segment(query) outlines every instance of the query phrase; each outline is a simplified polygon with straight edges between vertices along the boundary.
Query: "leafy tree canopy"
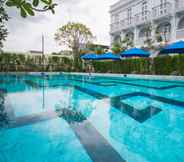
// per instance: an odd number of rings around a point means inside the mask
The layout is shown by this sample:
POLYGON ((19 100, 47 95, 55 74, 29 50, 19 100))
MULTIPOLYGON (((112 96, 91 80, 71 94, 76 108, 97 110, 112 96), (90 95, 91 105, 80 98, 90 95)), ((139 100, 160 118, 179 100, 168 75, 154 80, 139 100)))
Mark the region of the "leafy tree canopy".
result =
POLYGON ((69 22, 69 23, 65 25, 58 29, 58 30, 55 35, 55 40, 60 44, 58 45, 63 45, 68 47, 68 48, 72 49, 73 52, 76 56, 80 54, 79 53, 80 49, 86 47, 86 45, 92 42, 93 38, 94 38, 92 33, 88 27, 87 27, 83 24, 79 23, 69 22))
POLYGON ((33 16, 35 15, 35 12, 44 12, 49 10, 53 13, 55 13, 54 9, 57 4, 55 3, 51 0, 7 0, 6 3, 7 6, 10 7, 15 7, 19 10, 22 17, 33 16))
POLYGON ((121 47, 123 51, 133 47, 134 45, 132 38, 130 36, 126 35, 122 41, 121 39, 120 45, 121 43, 121 47))

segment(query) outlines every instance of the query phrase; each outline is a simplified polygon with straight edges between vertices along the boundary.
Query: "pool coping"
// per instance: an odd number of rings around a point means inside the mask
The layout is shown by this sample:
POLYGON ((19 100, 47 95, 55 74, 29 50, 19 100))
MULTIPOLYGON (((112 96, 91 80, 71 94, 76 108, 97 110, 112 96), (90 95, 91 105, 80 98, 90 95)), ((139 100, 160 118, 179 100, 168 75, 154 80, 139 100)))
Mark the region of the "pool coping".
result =
POLYGON ((76 75, 89 76, 93 76, 110 77, 119 77, 117 78, 123 77, 136 78, 152 80, 172 80, 170 81, 175 80, 184 81, 184 76, 167 75, 153 75, 137 74, 117 74, 113 73, 115 74, 109 73, 94 73, 88 74, 90 73, 74 72, 61 72, 63 71, 59 72, 60 71, 56 72, 0 72, 0 74, 25 74, 38 75, 42 75, 43 73, 47 75, 58 75, 63 74, 76 75))
POLYGON ((167 75, 152 75, 136 74, 119 74, 103 73, 90 73, 92 74, 86 73, 70 72, 63 72, 63 74, 79 75, 83 75, 87 76, 91 75, 92 76, 96 76, 111 77, 125 77, 134 78, 147 79, 154 80, 152 79, 159 80, 157 79, 164 80, 179 80, 184 81, 184 76, 167 75))

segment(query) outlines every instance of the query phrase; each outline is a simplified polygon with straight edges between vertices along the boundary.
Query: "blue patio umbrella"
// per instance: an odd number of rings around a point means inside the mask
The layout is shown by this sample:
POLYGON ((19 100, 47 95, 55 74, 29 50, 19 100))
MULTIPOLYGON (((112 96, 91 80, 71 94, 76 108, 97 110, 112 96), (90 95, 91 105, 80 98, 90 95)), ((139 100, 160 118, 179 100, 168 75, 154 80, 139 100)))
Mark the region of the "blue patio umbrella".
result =
POLYGON ((133 49, 126 50, 126 51, 121 53, 121 56, 124 57, 149 57, 150 55, 150 53, 146 51, 139 48, 131 48, 133 49))
POLYGON ((88 53, 90 54, 86 54, 82 56, 81 55, 81 59, 88 60, 98 60, 98 55, 94 53, 88 53))
POLYGON ((173 53, 184 54, 184 41, 179 41, 174 43, 173 43, 167 46, 160 51, 160 54, 167 54, 171 53, 172 54, 173 53))
POLYGON ((98 56, 98 60, 120 60, 120 56, 114 54, 110 52, 109 52, 102 54, 98 56))

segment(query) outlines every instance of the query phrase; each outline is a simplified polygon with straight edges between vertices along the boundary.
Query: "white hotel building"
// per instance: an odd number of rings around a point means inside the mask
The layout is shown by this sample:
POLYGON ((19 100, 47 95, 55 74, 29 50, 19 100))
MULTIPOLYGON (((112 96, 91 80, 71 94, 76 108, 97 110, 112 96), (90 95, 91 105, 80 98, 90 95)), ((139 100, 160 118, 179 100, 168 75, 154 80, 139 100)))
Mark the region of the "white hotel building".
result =
MULTIPOLYGON (((134 46, 143 46, 145 38, 145 30, 146 24, 152 23, 153 29, 159 31, 163 38, 163 40, 167 40, 169 42, 175 42, 173 41, 184 39, 184 0, 121 0, 110 7, 111 21, 111 27, 110 32, 111 38, 111 42, 115 41, 126 36, 126 35, 133 39, 134 46)), ((155 31, 151 31, 150 35, 153 39, 155 36, 155 31)))

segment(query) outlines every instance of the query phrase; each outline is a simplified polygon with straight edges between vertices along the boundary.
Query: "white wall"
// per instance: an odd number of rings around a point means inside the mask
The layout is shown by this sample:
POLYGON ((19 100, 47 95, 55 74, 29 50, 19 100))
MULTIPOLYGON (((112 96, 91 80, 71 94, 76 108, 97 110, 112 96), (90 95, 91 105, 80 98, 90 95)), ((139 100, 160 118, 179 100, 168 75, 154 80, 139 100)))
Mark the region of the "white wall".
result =
MULTIPOLYGON (((161 2, 161 0, 147 0, 147 10, 150 11, 150 21, 148 22, 154 22, 153 26, 157 27, 159 23, 160 20, 160 22, 169 21, 171 24, 171 41, 176 41, 176 34, 178 22, 182 17, 181 15, 180 18, 176 12, 175 3, 176 1, 180 1, 184 3, 184 0, 169 0, 165 1, 168 2, 172 4, 172 8, 169 11, 171 10, 171 16, 166 18, 164 17, 158 21, 158 18, 157 21, 152 21, 154 17, 152 11, 153 7, 160 7, 159 6, 161 2)), ((136 22, 136 18, 134 16, 137 14, 142 12, 142 3, 145 1, 143 0, 122 0, 117 3, 111 8, 111 14, 118 13, 119 13, 119 19, 116 21, 120 21, 126 19, 127 17, 128 8, 132 7, 132 17, 134 17, 133 23, 134 22, 136 22), (117 8, 115 11, 115 7, 117 8), (127 3, 128 2, 130 3, 127 3)), ((133 25, 131 29, 133 31, 137 33, 140 29, 140 27, 133 25)), ((125 32, 126 31, 120 28, 119 28, 117 32, 118 33, 122 33, 123 36, 125 32)), ((159 16, 159 8, 158 8, 157 13, 158 11, 158 15, 155 16, 159 16)), ((184 39, 184 29, 182 33, 184 39)), ((139 40, 135 38, 135 41, 139 42, 139 40)), ((113 18, 112 20, 113 24, 115 21, 113 18)), ((142 27, 144 26, 144 23, 143 22, 142 27)), ((136 42, 133 43, 137 44, 136 42)), ((183 15, 184 17, 184 14, 183 15)))

